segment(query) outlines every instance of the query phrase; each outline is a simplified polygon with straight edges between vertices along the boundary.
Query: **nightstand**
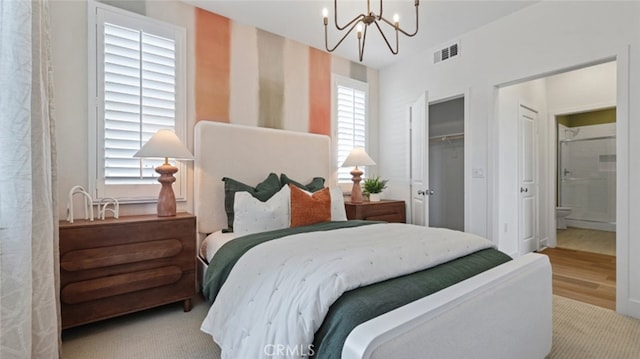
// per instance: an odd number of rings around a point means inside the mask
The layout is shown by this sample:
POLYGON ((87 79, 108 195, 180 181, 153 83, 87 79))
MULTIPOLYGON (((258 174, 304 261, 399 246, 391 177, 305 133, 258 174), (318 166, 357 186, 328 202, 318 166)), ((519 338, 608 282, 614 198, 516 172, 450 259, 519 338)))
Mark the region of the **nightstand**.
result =
POLYGON ((406 217, 405 202, 396 200, 383 200, 375 202, 367 202, 357 203, 345 202, 345 206, 347 217, 350 220, 354 219, 369 220, 403 223, 406 223, 406 217))
POLYGON ((60 294, 62 325, 63 329, 182 300, 185 312, 191 310, 191 299, 196 293, 195 273, 196 243, 196 217, 188 213, 179 213, 173 217, 159 217, 155 215, 122 216, 118 219, 94 220, 77 220, 72 224, 65 221, 60 221, 60 273, 61 289, 60 294))

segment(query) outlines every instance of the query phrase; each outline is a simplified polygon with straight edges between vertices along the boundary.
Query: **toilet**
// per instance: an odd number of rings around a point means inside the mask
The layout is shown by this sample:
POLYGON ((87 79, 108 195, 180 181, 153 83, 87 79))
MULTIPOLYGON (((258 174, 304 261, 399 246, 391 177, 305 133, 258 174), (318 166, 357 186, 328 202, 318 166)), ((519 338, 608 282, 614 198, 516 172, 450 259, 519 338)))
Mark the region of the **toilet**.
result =
POLYGON ((556 207, 556 228, 559 229, 565 229, 567 228, 566 219, 571 213, 572 208, 568 207, 556 207))

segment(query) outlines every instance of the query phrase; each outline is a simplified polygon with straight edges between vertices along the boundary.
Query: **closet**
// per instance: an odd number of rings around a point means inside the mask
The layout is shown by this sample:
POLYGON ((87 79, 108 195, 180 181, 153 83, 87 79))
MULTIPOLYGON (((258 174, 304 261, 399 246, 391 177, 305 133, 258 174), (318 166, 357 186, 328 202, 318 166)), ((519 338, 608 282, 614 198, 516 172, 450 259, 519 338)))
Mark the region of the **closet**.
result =
POLYGON ((429 104, 429 186, 434 192, 429 198, 429 226, 446 228, 464 231, 464 111, 464 97, 429 104))

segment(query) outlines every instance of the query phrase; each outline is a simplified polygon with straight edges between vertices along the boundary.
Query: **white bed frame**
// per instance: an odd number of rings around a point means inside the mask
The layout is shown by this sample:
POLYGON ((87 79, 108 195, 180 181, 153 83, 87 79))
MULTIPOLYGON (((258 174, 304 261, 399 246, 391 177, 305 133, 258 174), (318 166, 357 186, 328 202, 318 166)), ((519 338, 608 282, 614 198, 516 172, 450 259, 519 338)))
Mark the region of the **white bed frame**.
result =
MULTIPOLYGON (((370 358, 543 358, 551 352, 552 326, 551 268, 547 256, 530 253, 359 325, 348 336, 342 354, 343 359, 370 358)), ((291 178, 305 183, 317 176, 326 177, 329 186, 335 182, 335 171, 332 161, 330 139, 326 136, 304 133, 201 121, 195 127, 195 212, 198 222, 199 242, 207 234, 226 228, 226 214, 224 210, 224 187, 221 179, 226 176, 253 185, 260 183, 271 172, 287 174, 291 178)), ((200 280, 206 268, 206 263, 200 258, 200 280)))

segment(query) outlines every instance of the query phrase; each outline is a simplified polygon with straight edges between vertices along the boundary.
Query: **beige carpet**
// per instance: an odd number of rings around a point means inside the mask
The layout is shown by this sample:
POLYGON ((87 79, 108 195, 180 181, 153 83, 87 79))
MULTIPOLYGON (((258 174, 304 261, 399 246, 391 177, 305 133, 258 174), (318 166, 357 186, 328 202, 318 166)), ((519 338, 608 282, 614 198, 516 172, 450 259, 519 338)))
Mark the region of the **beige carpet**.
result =
MULTIPOLYGON (((193 311, 183 314, 181 304, 170 305, 100 322, 66 330, 63 334, 62 359, 139 359, 144 358, 163 359, 197 359, 202 358, 219 359, 219 350, 209 336, 199 331, 200 324, 208 309, 208 305, 201 299, 195 301, 193 311)), ((640 321, 619 315, 610 310, 561 297, 554 296, 553 337, 553 346, 550 358, 559 359, 613 358, 617 359, 640 358, 640 321)))
POLYGON ((209 306, 200 296, 193 301, 193 309, 185 314, 182 309, 182 303, 176 303, 70 329, 63 331, 62 344, 62 358, 67 359, 140 359, 147 358, 152 359, 216 359, 220 358, 219 350, 210 336, 200 331, 200 325, 207 313, 209 306))
POLYGON ((558 296, 554 296, 553 331, 553 346, 550 358, 575 359, 599 358, 622 359, 640 358, 640 320, 627 317, 618 314, 611 310, 599 307, 558 296))

